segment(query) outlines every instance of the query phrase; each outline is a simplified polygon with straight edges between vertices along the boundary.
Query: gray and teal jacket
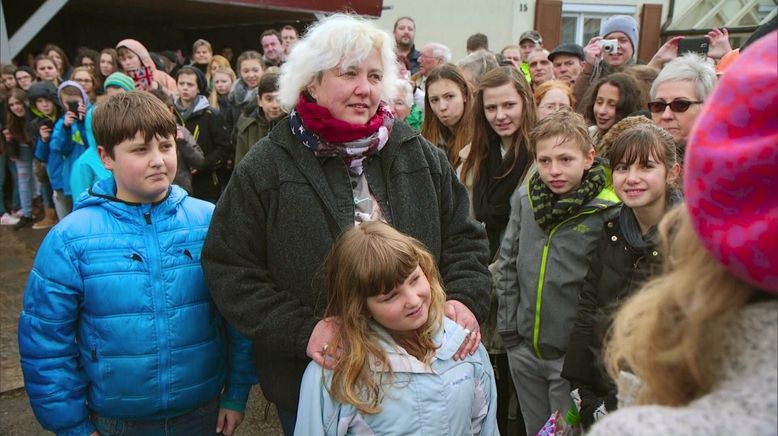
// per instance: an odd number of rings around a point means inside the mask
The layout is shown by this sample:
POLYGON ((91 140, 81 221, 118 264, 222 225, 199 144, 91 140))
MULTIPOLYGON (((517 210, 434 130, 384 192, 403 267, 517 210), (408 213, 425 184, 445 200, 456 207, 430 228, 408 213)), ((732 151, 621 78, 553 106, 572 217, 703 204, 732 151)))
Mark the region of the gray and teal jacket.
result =
POLYGON ((602 233, 604 223, 617 215, 620 201, 613 190, 608 171, 608 182, 603 190, 593 199, 584 205, 578 213, 546 232, 536 223, 527 184, 523 184, 511 197, 511 216, 500 247, 494 280, 496 295, 498 299, 497 329, 503 338, 506 348, 517 345, 523 341, 529 342, 536 356, 542 359, 555 359, 565 355, 571 331, 575 321, 579 295, 589 268, 591 256, 602 233))

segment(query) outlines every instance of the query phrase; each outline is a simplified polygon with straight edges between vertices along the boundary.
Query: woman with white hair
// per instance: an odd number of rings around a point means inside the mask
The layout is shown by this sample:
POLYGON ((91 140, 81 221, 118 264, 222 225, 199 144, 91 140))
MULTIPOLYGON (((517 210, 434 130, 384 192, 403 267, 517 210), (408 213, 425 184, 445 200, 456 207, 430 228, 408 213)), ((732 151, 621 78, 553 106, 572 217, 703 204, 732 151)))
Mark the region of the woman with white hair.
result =
POLYGON ((407 79, 398 78, 396 83, 398 95, 393 98, 390 109, 397 120, 405 121, 409 125, 417 131, 420 131, 423 118, 423 114, 414 101, 414 92, 412 84, 407 79))
POLYGON ((488 253, 483 228, 468 217, 468 197, 444 153, 404 123, 398 123, 382 99, 393 96, 397 74, 393 39, 368 21, 341 13, 317 22, 297 44, 280 71, 279 100, 289 114, 243 158, 216 208, 202 255, 205 274, 214 299, 224 317, 254 342, 256 364, 262 379, 263 393, 277 405, 285 434, 293 434, 301 378, 310 359, 329 369, 335 362, 324 357, 338 352, 338 319, 322 318, 327 298, 317 277, 323 262, 338 236, 350 227, 366 221, 381 220, 424 243, 436 258, 447 293, 445 315, 470 331, 456 354, 459 359, 475 352, 480 342, 479 322, 486 314, 491 281, 486 265, 488 253))
POLYGON ((683 162, 686 141, 707 97, 711 94, 717 82, 717 78, 714 66, 703 57, 697 54, 689 53, 673 60, 665 65, 656 78, 650 90, 651 100, 648 104, 654 123, 661 127, 670 133, 676 145, 680 161, 683 162))

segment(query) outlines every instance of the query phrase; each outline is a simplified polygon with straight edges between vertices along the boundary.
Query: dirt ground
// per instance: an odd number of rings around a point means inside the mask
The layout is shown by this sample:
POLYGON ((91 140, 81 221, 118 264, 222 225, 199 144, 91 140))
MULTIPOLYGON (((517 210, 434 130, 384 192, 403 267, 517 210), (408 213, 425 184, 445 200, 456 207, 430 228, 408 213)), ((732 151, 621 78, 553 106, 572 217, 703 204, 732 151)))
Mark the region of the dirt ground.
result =
MULTIPOLYGON (((31 436, 51 434, 43 430, 37 422, 34 416, 24 389, 20 371, 16 331, 24 286, 36 251, 46 233, 28 228, 16 232, 7 226, 0 226, 0 436, 31 436)), ((239 436, 274 436, 282 434, 275 407, 263 397, 259 386, 254 386, 247 407, 244 421, 235 434, 239 436)))

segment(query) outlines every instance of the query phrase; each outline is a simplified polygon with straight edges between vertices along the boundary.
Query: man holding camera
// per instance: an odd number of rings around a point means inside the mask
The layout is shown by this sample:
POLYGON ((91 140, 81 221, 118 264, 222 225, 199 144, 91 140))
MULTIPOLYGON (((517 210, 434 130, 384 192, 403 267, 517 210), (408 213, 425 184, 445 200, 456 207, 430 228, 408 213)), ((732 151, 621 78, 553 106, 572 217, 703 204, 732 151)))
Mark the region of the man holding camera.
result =
POLYGON ((600 78, 617 71, 626 65, 636 63, 635 52, 638 44, 639 26, 633 17, 624 15, 615 15, 610 17, 603 23, 601 35, 592 38, 584 49, 584 65, 579 79, 575 81, 574 93, 579 104, 577 108, 580 112, 583 97, 591 83, 595 82, 600 78))

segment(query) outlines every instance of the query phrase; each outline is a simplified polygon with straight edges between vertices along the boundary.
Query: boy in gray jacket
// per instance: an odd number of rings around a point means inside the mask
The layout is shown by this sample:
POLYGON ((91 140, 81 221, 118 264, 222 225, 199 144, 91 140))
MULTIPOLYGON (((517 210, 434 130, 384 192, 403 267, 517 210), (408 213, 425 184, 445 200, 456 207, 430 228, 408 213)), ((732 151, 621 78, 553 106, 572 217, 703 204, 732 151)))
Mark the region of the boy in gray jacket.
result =
POLYGON ((499 303, 497 326, 507 349, 510 367, 528 434, 536 434, 553 412, 559 410, 564 413, 571 405, 569 383, 560 376, 571 330, 575 320, 578 296, 589 267, 589 259, 601 234, 605 222, 617 213, 619 201, 612 188, 610 171, 605 162, 597 158, 583 118, 579 114, 563 111, 547 116, 532 132, 530 147, 538 169, 514 194, 511 200, 511 216, 501 244, 495 275, 495 290, 499 303))

